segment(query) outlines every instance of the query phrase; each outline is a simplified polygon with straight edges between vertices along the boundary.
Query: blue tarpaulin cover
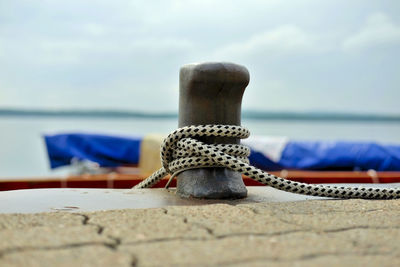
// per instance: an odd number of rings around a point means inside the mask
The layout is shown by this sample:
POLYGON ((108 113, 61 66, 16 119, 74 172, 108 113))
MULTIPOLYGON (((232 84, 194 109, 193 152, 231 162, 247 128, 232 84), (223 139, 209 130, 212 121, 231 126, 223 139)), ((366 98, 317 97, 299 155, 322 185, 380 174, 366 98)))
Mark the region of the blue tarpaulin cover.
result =
POLYGON ((125 137, 96 134, 74 133, 65 133, 67 134, 45 135, 44 137, 50 162, 51 168, 56 168, 62 166, 69 165, 73 158, 80 160, 87 160, 95 162, 104 167, 115 167, 128 164, 137 164, 139 160, 140 145, 142 138, 140 137, 125 137))
POLYGON ((249 158, 252 164, 260 168, 270 170, 292 169, 309 170, 353 170, 364 171, 372 169, 378 171, 400 171, 400 145, 386 145, 369 142, 348 142, 342 141, 338 142, 318 141, 289 141, 283 150, 279 161, 275 162, 271 160, 264 154, 259 152, 256 148, 252 148, 252 153, 249 158))
MULTIPOLYGON (((311 170, 366 170, 373 169, 377 171, 400 171, 400 145, 388 145, 371 142, 319 141, 289 141, 280 144, 282 148, 279 151, 279 153, 272 157, 263 149, 259 149, 255 143, 249 143, 251 150, 250 160, 251 164, 263 169, 270 170, 290 169, 311 170)), ((89 160, 97 163, 103 167, 115 167, 120 165, 135 164, 139 163, 141 137, 125 137, 95 134, 70 133, 68 134, 44 135, 50 162, 51 168, 54 168, 70 164, 72 159, 89 160)))

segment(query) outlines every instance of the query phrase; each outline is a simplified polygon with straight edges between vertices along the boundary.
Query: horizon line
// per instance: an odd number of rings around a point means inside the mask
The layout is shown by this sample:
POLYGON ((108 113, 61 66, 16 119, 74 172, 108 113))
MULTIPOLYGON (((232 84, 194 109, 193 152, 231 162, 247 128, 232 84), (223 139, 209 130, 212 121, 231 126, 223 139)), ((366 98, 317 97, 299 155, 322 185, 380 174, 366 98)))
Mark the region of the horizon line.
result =
MULTIPOLYGON (((178 118, 178 112, 154 112, 127 110, 105 109, 43 109, 21 108, 0 108, 0 116, 14 116, 25 117, 29 116, 34 117, 81 117, 97 117, 110 118, 114 117, 123 118, 150 118, 159 119, 178 118)), ((364 114, 353 112, 312 111, 269 111, 251 110, 242 110, 242 119, 269 120, 299 120, 320 121, 324 120, 339 121, 387 121, 400 122, 400 114, 364 114)))

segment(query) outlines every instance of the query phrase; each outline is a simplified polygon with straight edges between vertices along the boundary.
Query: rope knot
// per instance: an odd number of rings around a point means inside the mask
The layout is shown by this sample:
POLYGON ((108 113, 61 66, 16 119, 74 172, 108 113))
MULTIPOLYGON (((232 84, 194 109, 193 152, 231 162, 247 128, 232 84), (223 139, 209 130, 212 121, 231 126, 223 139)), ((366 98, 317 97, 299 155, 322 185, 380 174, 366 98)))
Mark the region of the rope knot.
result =
POLYGON ((212 159, 219 154, 221 155, 219 156, 228 155, 236 157, 240 160, 248 163, 247 157, 250 155, 250 149, 245 146, 236 144, 206 144, 195 139, 200 137, 207 136, 229 137, 240 138, 246 138, 251 134, 248 130, 240 126, 216 125, 201 125, 199 126, 188 126, 180 128, 169 134, 164 140, 161 147, 161 159, 164 169, 171 174, 188 169, 210 167, 222 167, 224 166, 212 159))

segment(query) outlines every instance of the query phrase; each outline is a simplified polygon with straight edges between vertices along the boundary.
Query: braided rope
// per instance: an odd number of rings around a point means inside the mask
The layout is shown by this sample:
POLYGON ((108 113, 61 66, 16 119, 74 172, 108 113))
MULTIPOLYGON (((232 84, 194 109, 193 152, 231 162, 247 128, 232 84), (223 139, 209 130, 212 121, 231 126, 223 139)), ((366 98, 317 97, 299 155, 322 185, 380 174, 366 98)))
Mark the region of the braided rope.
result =
POLYGON ((289 192, 314 196, 340 198, 382 199, 389 199, 400 198, 400 188, 387 188, 383 189, 377 188, 353 187, 342 187, 322 185, 315 185, 291 181, 265 172, 250 165, 247 158, 251 151, 245 146, 233 144, 220 145, 214 145, 206 144, 194 138, 205 136, 220 136, 225 137, 246 138, 251 134, 248 130, 240 126, 228 125, 201 125, 199 126, 189 126, 177 129, 167 136, 164 140, 161 147, 161 159, 163 167, 133 188, 137 189, 150 187, 170 173, 173 177, 184 170, 209 167, 225 167, 241 173, 263 184, 282 190, 289 192))

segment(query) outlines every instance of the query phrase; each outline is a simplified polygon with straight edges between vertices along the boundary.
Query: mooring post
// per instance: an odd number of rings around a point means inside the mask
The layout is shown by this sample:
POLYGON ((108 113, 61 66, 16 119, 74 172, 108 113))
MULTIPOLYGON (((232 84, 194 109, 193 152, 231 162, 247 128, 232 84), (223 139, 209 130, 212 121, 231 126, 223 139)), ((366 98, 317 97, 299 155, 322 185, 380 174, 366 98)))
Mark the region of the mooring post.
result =
MULTIPOLYGON (((241 102, 244 91, 249 82, 249 74, 246 68, 240 65, 229 63, 211 63, 190 64, 183 66, 180 71, 179 123, 179 127, 191 125, 217 124, 232 125, 241 125, 241 102)), ((187 170, 181 173, 177 177, 177 193, 183 197, 210 198, 214 199, 231 198, 243 198, 247 196, 247 190, 243 182, 241 174, 224 167, 215 167, 211 168, 206 168, 187 170)), ((206 143, 213 144, 239 144, 241 139, 222 137, 204 137, 198 139, 206 143)))

